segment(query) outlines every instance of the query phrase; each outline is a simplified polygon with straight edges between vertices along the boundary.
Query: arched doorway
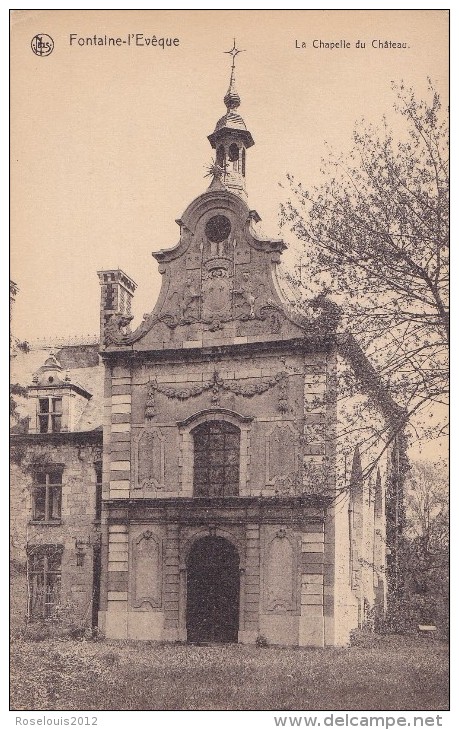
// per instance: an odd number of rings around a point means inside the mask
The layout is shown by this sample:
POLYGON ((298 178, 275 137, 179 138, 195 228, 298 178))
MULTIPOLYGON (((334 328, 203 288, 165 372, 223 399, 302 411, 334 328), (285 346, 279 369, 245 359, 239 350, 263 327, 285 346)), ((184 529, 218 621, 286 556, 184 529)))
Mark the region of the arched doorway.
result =
POLYGON ((196 540, 190 552, 187 562, 187 609, 186 620, 188 641, 193 643, 208 642, 232 643, 238 641, 239 613, 239 556, 235 547, 227 539, 209 536, 196 540))

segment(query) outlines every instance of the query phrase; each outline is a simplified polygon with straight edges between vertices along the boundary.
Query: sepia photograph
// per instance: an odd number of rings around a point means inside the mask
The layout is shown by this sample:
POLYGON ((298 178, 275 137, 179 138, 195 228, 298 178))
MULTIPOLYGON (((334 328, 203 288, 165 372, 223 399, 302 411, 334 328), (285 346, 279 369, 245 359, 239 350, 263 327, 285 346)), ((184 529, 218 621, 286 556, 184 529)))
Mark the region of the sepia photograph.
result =
POLYGON ((366 713, 377 712, 391 724, 440 726, 449 705, 449 10, 10 10, 11 202, 10 287, 10 711, 59 719, 59 713, 146 712, 175 711, 270 711, 270 725, 368 725, 366 713))

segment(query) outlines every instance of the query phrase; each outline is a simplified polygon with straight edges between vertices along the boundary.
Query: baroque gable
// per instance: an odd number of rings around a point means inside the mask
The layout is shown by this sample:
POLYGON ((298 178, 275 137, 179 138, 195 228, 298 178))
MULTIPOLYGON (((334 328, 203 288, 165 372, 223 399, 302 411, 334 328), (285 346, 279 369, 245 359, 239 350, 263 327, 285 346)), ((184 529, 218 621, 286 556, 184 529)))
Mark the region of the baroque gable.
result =
POLYGON ((178 222, 180 226, 180 240, 175 248, 160 251, 153 254, 159 263, 163 280, 158 302, 152 313, 145 315, 142 324, 132 333, 128 327, 132 316, 115 314, 108 319, 104 335, 106 345, 133 345, 135 349, 156 348, 157 343, 166 343, 171 347, 179 347, 182 341, 200 341, 204 337, 230 339, 247 336, 298 335, 301 331, 290 319, 278 292, 275 271, 281 253, 286 247, 283 241, 257 238, 253 222, 259 220, 258 215, 239 197, 225 190, 212 190, 197 198, 188 208, 178 222))

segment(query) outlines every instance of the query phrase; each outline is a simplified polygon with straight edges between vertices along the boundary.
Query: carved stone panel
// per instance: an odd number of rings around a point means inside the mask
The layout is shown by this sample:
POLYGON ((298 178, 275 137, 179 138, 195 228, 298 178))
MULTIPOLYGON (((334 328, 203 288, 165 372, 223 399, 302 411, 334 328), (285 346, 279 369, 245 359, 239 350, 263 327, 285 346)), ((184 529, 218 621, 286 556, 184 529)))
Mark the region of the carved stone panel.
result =
POLYGON ((189 324, 196 322, 200 319, 200 307, 201 297, 199 276, 197 272, 188 272, 181 294, 179 301, 179 320, 181 324, 189 324))
POLYGON ((289 422, 276 424, 267 437, 266 446, 266 483, 271 486, 280 480, 284 480, 295 475, 298 470, 298 458, 297 460, 299 434, 289 422))
POLYGON ((229 274, 227 269, 222 266, 218 268, 214 268, 210 271, 203 274, 202 291, 202 314, 204 321, 212 321, 218 317, 222 322, 231 318, 231 308, 232 300, 231 296, 232 286, 232 278, 229 274))
POLYGON ((142 488, 148 490, 160 490, 164 489, 165 477, 164 437, 158 428, 146 428, 141 431, 134 444, 135 470, 135 488, 142 488))
POLYGON ((145 530, 138 538, 134 540, 132 548, 133 576, 133 588, 132 603, 135 608, 145 608, 149 605, 153 609, 157 609, 161 608, 162 598, 162 552, 160 539, 149 530, 145 530))
POLYGON ((247 243, 238 241, 235 247, 235 264, 249 264, 251 260, 251 254, 250 247, 247 243))
POLYGON ((195 247, 190 248, 186 256, 186 267, 188 270, 199 269, 201 265, 201 260, 202 256, 200 248, 195 246, 195 247))
POLYGON ((264 588, 265 610, 277 613, 285 613, 293 610, 296 606, 295 595, 297 578, 296 573, 296 561, 293 547, 288 537, 285 529, 279 529, 274 537, 267 545, 264 567, 264 588))

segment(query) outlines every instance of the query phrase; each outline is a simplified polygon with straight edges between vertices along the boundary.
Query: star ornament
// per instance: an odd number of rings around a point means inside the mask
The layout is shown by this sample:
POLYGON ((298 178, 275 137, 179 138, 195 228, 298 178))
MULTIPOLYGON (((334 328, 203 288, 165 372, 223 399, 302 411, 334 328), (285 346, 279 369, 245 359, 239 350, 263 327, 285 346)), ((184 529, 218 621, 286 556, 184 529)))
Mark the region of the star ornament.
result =
POLYGON ((212 161, 211 164, 206 167, 206 173, 204 177, 221 177, 226 171, 226 164, 224 168, 218 164, 214 161, 212 161))
POLYGON ((232 67, 234 67, 235 63, 235 58, 240 52, 244 52, 246 50, 244 49, 237 49, 235 39, 234 37, 233 42, 233 46, 231 50, 225 52, 223 52, 232 56, 232 67))

